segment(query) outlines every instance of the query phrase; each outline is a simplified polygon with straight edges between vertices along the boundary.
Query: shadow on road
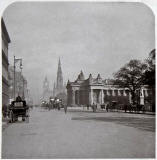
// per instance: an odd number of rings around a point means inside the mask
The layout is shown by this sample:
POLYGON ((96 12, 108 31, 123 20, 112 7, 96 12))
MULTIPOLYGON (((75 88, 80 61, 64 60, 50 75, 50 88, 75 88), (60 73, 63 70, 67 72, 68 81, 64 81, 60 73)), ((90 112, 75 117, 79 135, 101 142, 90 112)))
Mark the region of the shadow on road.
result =
POLYGON ((143 118, 127 117, 73 117, 72 120, 82 120, 80 121, 91 120, 97 121, 112 122, 118 124, 124 125, 127 126, 132 127, 143 130, 148 131, 155 132, 155 118, 143 118))
POLYGON ((107 111, 103 110, 98 110, 95 112, 94 112, 91 110, 85 110, 79 109, 81 110, 71 109, 66 110, 70 113, 74 113, 72 112, 76 113, 74 112, 81 113, 105 113, 107 111))

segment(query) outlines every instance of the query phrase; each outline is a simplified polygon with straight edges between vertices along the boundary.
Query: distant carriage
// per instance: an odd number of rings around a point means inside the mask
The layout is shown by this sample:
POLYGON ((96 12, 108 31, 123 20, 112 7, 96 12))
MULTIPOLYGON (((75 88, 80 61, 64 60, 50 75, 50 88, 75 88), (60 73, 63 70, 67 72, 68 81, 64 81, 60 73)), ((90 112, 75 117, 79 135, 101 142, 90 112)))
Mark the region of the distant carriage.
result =
POLYGON ((55 102, 55 108, 59 110, 60 110, 61 106, 61 100, 58 98, 56 98, 54 104, 55 102))
POLYGON ((64 104, 63 106, 62 99, 60 99, 56 97, 54 98, 50 97, 49 101, 48 102, 44 101, 42 101, 41 106, 42 107, 49 110, 54 109, 58 109, 59 111, 62 107, 63 109, 64 104))
POLYGON ((49 110, 53 109, 57 109, 60 110, 63 106, 62 101, 63 100, 56 97, 54 98, 50 97, 48 104, 48 108, 49 110))
POLYGON ((54 105, 55 99, 50 97, 49 104, 48 103, 49 107, 48 105, 49 110, 54 109, 54 105))
POLYGON ((41 103, 41 107, 45 108, 47 103, 46 101, 42 101, 41 103))

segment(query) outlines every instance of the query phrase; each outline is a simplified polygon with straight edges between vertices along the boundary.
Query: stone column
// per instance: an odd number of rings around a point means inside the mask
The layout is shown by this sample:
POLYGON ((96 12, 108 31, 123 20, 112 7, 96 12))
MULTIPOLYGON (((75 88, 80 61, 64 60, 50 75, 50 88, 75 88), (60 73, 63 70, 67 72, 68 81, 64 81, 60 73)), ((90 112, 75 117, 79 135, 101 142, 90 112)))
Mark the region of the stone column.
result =
POLYGON ((145 96, 148 97, 148 91, 149 90, 145 89, 145 96))
POLYGON ((101 90, 99 90, 98 95, 98 101, 100 105, 101 103, 101 90))
POLYGON ((141 97, 144 97, 144 91, 145 90, 141 89, 140 94, 141 97))
POLYGON ((101 104, 104 104, 104 92, 102 88, 101 93, 101 104))
POLYGON ((75 105, 75 90, 72 90, 72 105, 75 105))
POLYGON ((129 94, 129 103, 132 103, 132 99, 130 91, 129 94))
POLYGON ((89 105, 92 105, 93 103, 93 90, 91 88, 89 91, 89 105))
POLYGON ((82 104, 82 91, 81 89, 79 95, 80 93, 80 101, 79 102, 81 106, 82 104))
POLYGON ((119 89, 118 90, 118 96, 121 96, 121 93, 119 89))
POLYGON ((123 96, 127 96, 125 89, 123 91, 123 96))
POLYGON ((79 94, 80 94, 78 89, 77 94, 77 101, 79 106, 80 103, 79 96, 80 98, 79 94))
POLYGON ((112 96, 115 96, 115 93, 113 88, 112 92, 112 96))
POLYGON ((107 96, 110 96, 109 90, 107 88, 106 92, 107 90, 107 96))

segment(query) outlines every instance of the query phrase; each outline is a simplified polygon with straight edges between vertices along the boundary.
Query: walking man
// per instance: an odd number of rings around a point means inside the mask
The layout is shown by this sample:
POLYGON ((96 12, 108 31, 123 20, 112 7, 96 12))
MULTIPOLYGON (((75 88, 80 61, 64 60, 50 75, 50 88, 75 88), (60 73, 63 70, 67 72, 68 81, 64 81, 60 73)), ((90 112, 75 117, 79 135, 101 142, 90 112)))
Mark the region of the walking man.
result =
POLYGON ((96 112, 96 106, 94 102, 92 106, 93 112, 96 112))
POLYGON ((87 104, 87 110, 89 110, 89 104, 87 104))
POLYGON ((64 110, 66 115, 67 109, 67 105, 64 105, 64 110))
POLYGON ((107 113, 109 108, 109 103, 107 101, 106 108, 107 113))

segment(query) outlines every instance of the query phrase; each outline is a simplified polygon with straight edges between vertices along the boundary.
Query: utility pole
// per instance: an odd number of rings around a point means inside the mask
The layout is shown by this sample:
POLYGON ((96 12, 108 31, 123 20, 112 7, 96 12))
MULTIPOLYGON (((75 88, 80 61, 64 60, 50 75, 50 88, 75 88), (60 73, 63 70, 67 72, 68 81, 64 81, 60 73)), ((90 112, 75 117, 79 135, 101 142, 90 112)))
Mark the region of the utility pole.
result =
POLYGON ((20 66, 21 72, 22 84, 23 91, 22 89, 23 93, 22 91, 23 96, 22 94, 23 100, 25 99, 24 90, 24 82, 25 82, 24 78, 22 74, 23 65, 22 64, 22 58, 21 60, 20 66))
POLYGON ((25 99, 24 90, 24 83, 25 81, 23 76, 23 101, 25 99))
POLYGON ((15 99, 15 55, 14 57, 14 101, 15 99))
POLYGON ((20 58, 21 59, 16 59, 14 55, 14 99, 15 101, 15 96, 16 90, 15 92, 16 86, 15 87, 16 81, 16 70, 15 72, 16 65, 15 67, 16 62, 20 61, 20 69, 22 66, 22 59, 20 58))

